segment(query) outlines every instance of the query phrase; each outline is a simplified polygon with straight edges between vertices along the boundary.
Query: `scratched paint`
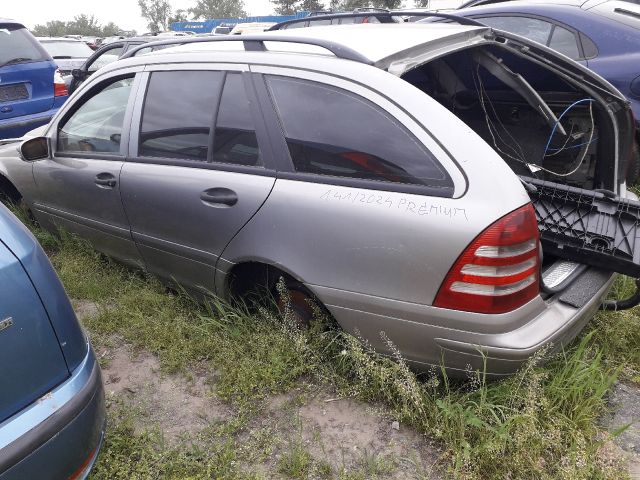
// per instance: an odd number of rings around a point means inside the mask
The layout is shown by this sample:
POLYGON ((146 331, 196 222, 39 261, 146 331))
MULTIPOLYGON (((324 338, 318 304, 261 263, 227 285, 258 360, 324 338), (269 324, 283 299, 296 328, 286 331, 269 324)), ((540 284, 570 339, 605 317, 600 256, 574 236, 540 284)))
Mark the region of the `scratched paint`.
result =
POLYGON ((390 196, 383 193, 364 191, 357 191, 341 189, 329 189, 321 195, 320 199, 325 201, 349 203, 364 206, 370 206, 380 208, 385 208, 389 210, 395 209, 402 212, 411 213, 420 216, 436 216, 468 221, 466 209, 453 207, 427 201, 427 200, 416 202, 405 196, 390 196))

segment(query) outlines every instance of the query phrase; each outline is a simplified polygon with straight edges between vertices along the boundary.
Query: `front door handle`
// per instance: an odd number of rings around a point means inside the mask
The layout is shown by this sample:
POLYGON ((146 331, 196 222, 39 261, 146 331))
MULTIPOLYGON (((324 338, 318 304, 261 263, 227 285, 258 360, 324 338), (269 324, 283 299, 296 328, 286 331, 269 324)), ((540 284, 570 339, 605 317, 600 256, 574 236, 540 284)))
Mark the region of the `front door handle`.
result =
POLYGON ((215 206, 232 206, 236 204, 238 200, 237 194, 232 190, 225 188, 211 188, 204 191, 200 193, 200 198, 204 203, 209 204, 215 206))
POLYGON ((116 185, 116 177, 109 173, 104 172, 99 174, 95 177, 94 183, 101 188, 114 188, 116 185))

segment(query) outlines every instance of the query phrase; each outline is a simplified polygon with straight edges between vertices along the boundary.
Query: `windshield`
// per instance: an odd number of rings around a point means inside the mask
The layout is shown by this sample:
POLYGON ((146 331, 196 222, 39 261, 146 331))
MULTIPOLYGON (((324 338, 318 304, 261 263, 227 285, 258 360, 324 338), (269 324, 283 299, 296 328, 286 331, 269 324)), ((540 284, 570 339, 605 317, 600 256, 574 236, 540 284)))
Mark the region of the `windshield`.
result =
POLYGON ((65 41, 61 40, 59 41, 42 41, 41 43, 53 58, 88 58, 93 52, 89 46, 85 43, 80 41, 65 41))
POLYGON ((4 25, 0 24, 0 65, 24 63, 47 60, 49 57, 46 52, 37 41, 24 27, 17 25, 4 25))

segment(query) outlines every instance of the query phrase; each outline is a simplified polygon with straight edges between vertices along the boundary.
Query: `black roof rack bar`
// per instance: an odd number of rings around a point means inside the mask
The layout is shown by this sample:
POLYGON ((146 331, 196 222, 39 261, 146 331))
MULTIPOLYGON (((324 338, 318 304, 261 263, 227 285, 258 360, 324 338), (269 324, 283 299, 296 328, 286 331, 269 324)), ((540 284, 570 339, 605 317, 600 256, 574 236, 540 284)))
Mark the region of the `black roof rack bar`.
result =
POLYGON ((311 21, 316 22, 316 21, 346 18, 373 17, 379 18, 381 17, 387 20, 391 20, 391 17, 397 17, 401 16, 410 17, 430 17, 446 19, 467 26, 480 26, 485 27, 488 26, 476 20, 451 14, 436 12, 415 11, 407 10, 396 10, 383 12, 379 11, 373 12, 340 13, 321 15, 317 15, 284 21, 270 27, 267 31, 281 30, 283 26, 311 21))
POLYGON ((183 45, 195 43, 230 42, 242 42, 246 51, 267 51, 264 42, 274 42, 298 44, 310 45, 324 48, 339 58, 353 61, 369 65, 373 65, 372 61, 360 53, 348 47, 330 40, 299 37, 271 35, 243 35, 188 38, 182 37, 171 39, 146 43, 138 46, 126 52, 120 59, 132 58, 138 51, 146 48, 167 45, 183 45))

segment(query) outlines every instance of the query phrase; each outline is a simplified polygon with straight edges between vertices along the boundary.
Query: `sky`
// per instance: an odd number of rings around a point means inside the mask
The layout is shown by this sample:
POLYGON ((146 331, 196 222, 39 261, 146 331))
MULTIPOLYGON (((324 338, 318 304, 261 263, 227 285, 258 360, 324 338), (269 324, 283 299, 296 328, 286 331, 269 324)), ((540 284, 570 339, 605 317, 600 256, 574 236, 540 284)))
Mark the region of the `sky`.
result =
MULTIPOLYGON (((14 19, 31 28, 38 24, 42 24, 52 20, 72 20, 74 16, 82 13, 95 16, 102 25, 112 21, 125 30, 134 29, 139 33, 147 31, 146 22, 141 16, 137 0, 0 0, 2 7, 0 11, 2 17, 14 19)), ((249 15, 268 15, 273 13, 273 6, 269 0, 245 0, 245 9, 249 15)), ((169 0, 174 10, 190 8, 195 4, 195 0, 169 0)))

